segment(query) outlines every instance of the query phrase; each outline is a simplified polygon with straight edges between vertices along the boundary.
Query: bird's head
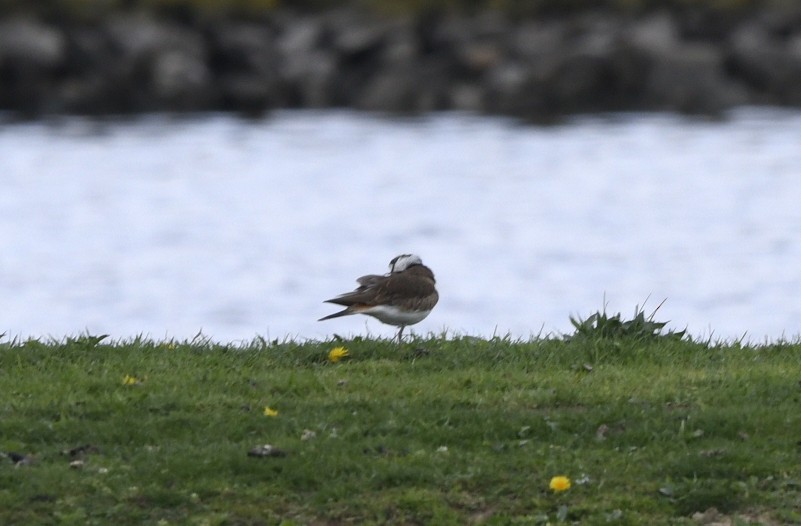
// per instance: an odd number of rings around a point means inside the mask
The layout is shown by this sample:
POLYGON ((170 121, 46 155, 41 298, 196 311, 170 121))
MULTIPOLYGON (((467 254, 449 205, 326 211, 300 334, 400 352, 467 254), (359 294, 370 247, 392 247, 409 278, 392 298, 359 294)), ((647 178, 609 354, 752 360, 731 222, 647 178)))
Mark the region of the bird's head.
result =
POLYGON ((390 273, 401 272, 414 265, 422 265, 422 261, 420 257, 414 254, 403 254, 398 256, 397 256, 390 261, 389 266, 390 273))

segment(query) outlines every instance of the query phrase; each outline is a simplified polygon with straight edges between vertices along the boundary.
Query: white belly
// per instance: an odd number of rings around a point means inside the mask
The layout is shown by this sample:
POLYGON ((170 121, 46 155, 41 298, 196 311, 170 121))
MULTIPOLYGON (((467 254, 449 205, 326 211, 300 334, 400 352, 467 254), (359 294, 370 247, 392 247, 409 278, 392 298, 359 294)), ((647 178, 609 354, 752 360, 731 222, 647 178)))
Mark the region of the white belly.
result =
POLYGON ((393 306, 375 306, 361 311, 361 313, 372 316, 384 323, 397 326, 404 326, 416 324, 424 319, 430 314, 431 310, 417 311, 405 311, 393 306))

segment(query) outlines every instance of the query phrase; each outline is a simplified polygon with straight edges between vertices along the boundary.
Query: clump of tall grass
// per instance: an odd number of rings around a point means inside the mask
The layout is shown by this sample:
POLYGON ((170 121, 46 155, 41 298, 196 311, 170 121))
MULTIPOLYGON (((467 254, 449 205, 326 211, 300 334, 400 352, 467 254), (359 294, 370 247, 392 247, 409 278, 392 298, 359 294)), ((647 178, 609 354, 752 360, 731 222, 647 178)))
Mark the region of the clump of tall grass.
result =
POLYGON ((655 316, 662 303, 648 315, 642 307, 636 307, 633 317, 627 319, 620 313, 608 314, 605 307, 585 318, 569 316, 575 331, 571 334, 564 335, 563 339, 583 352, 588 364, 620 360, 644 363, 654 359, 659 355, 660 359, 669 359, 670 355, 680 349, 685 349, 688 344, 701 347, 705 345, 692 342, 686 334, 686 330, 665 330, 669 322, 656 320, 655 316))
POLYGON ((566 338, 571 339, 602 340, 650 340, 659 339, 680 340, 686 335, 686 330, 678 331, 671 330, 663 332, 668 322, 660 322, 655 320, 656 313, 665 301, 662 301, 647 318, 643 308, 636 306, 634 316, 630 319, 624 319, 621 313, 611 315, 607 314, 606 309, 595 312, 585 319, 570 316, 570 320, 575 329, 574 333, 566 338))

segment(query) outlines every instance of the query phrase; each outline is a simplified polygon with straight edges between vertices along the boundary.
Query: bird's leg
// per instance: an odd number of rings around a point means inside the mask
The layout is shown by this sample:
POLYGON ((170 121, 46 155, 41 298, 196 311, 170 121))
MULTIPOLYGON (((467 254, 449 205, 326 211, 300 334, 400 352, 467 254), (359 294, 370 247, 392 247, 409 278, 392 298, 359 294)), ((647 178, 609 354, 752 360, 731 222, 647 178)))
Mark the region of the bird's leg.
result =
POLYGON ((405 326, 401 325, 398 334, 398 339, 399 345, 402 345, 402 335, 404 327, 405 326))

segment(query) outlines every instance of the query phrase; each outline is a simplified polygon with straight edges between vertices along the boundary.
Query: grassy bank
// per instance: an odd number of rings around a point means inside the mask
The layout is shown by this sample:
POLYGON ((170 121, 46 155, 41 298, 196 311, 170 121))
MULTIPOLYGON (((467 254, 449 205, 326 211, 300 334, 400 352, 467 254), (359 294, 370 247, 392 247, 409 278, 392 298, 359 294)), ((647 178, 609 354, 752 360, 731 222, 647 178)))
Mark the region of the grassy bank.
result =
POLYGON ((398 346, 390 341, 360 340, 320 343, 266 343, 230 346, 207 342, 108 341, 86 336, 59 342, 0 342, 0 452, 0 523, 5 524, 534 524, 694 524, 693 514, 711 509, 703 518, 767 524, 801 523, 801 464, 799 460, 801 344, 711 345, 672 338, 601 338, 543 339, 530 342, 430 337, 398 346), (573 485, 567 491, 553 492, 548 483, 557 475, 567 476, 573 485), (253 449, 267 443, 279 449, 278 455, 259 457, 253 449), (340 345, 349 355, 334 364, 327 354, 340 345))

